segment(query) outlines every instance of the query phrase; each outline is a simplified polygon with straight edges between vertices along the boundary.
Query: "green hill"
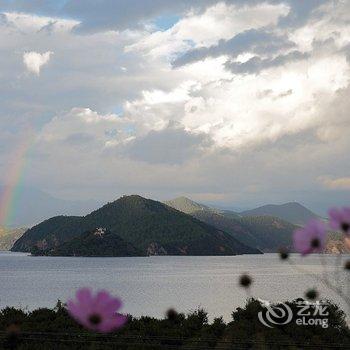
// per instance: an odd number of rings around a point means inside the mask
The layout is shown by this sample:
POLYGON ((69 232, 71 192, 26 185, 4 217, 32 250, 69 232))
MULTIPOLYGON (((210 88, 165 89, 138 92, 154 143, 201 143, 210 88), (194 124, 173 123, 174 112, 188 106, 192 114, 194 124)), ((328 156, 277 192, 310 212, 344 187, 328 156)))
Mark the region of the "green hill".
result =
POLYGON ((35 247, 31 250, 33 255, 69 256, 83 256, 106 257, 133 256, 138 256, 145 255, 131 244, 123 240, 119 236, 101 228, 84 233, 76 237, 53 248, 44 251, 35 247))
POLYGON ((191 215, 199 220, 204 222, 228 233, 233 237, 244 244, 256 248, 265 252, 276 252, 282 247, 291 248, 292 238, 293 233, 297 226, 276 217, 268 216, 252 216, 242 217, 233 212, 222 210, 217 210, 194 202, 189 199, 181 198, 166 202, 169 205, 173 205, 182 210, 191 210, 191 215), (195 210, 199 208, 201 210, 195 210))
POLYGON ((222 214, 211 213, 202 211, 204 212, 199 212, 193 213, 194 217, 229 233, 236 239, 245 244, 256 248, 265 252, 277 252, 281 247, 291 248, 292 238, 293 233, 297 226, 275 217, 263 216, 235 218, 228 217, 222 214))
POLYGON ((14 245, 12 251, 30 251, 34 249, 49 251, 54 248, 77 237, 85 232, 94 230, 98 227, 103 227, 127 242, 131 244, 143 254, 192 255, 230 255, 250 253, 260 253, 257 249, 251 248, 241 243, 229 234, 223 231, 208 225, 192 217, 159 202, 134 195, 122 197, 114 202, 108 204, 84 217, 59 216, 45 221, 27 231, 14 245))
POLYGON ((226 215, 213 212, 209 211, 199 211, 192 213, 192 216, 202 221, 219 229, 229 233, 236 239, 246 245, 254 247, 258 247, 258 242, 257 240, 244 225, 242 225, 241 221, 235 217, 226 216, 226 215))
POLYGON ((241 224, 252 234, 258 243, 254 246, 265 252, 277 252, 281 248, 285 248, 293 250, 292 244, 292 240, 293 232, 299 227, 295 225, 276 217, 266 216, 250 216, 248 217, 244 217, 240 219, 241 224))
POLYGON ((292 202, 279 205, 270 205, 272 204, 262 206, 255 209, 245 211, 239 214, 243 216, 273 216, 297 225, 304 225, 312 219, 319 219, 320 217, 302 205, 296 202, 292 202))

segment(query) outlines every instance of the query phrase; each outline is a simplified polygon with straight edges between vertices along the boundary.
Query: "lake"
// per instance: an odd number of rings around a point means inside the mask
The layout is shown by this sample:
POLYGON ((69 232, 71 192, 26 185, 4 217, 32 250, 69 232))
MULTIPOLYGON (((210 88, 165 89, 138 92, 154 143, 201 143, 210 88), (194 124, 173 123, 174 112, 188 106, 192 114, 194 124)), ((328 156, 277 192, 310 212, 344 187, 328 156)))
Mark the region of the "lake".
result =
MULTIPOLYGON (((123 311, 136 316, 145 315, 161 317, 170 306, 185 312, 201 307, 205 308, 209 313, 210 319, 222 315, 228 321, 232 310, 239 306, 243 306, 248 295, 237 283, 240 274, 246 272, 255 279, 249 295, 266 300, 275 301, 283 301, 302 296, 308 287, 317 287, 322 297, 330 298, 336 301, 341 301, 319 281, 296 269, 307 269, 314 274, 321 275, 323 270, 319 255, 302 258, 295 254, 291 257, 297 268, 279 260, 278 254, 247 255, 220 257, 184 257, 174 256, 110 258, 52 257, 34 257, 20 253, 0 252, 0 307, 13 306, 31 309, 41 306, 53 307, 58 299, 65 301, 72 296, 79 287, 89 286, 95 290, 105 289, 122 298, 124 302, 123 311)), ((329 266, 327 274, 335 278, 336 260, 334 256, 324 255, 323 258, 329 266)), ((344 286, 350 274, 342 270, 339 277, 340 283, 344 286)))

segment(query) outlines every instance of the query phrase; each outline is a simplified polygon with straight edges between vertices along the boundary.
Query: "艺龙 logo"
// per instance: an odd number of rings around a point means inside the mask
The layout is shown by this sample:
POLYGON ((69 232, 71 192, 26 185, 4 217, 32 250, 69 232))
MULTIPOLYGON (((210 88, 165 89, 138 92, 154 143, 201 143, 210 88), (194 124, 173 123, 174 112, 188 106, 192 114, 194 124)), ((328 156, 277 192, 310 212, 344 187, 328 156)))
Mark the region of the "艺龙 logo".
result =
POLYGON ((284 325, 290 323, 293 317, 293 314, 292 309, 286 304, 282 303, 278 305, 265 305, 266 309, 265 310, 258 313, 258 317, 261 323, 266 326, 270 328, 272 328, 276 325, 284 325))
MULTIPOLYGON (((302 301, 296 303, 294 312, 295 324, 299 326, 320 326, 323 328, 328 328, 328 316, 329 318, 328 304, 320 301, 313 303, 302 301)), ((258 312, 258 318, 261 323, 267 327, 272 328, 276 326, 289 324, 293 319, 293 311, 291 307, 284 303, 280 303, 277 305, 272 305, 269 301, 260 300, 265 310, 258 312)))

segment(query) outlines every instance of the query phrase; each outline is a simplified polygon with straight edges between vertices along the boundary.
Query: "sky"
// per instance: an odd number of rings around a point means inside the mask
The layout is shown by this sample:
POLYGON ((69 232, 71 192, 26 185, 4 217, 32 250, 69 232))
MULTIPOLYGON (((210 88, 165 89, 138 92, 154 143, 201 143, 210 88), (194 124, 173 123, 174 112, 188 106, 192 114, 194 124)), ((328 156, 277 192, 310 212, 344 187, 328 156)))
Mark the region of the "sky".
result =
POLYGON ((195 200, 225 207, 247 208, 262 204, 299 201, 320 212, 330 205, 350 204, 350 1, 294 0, 249 1, 183 0, 102 0, 98 1, 0 0, 0 184, 6 185, 14 169, 22 172, 20 177, 25 185, 35 187, 61 198, 111 200, 123 195, 136 193, 160 200, 186 195, 195 200))

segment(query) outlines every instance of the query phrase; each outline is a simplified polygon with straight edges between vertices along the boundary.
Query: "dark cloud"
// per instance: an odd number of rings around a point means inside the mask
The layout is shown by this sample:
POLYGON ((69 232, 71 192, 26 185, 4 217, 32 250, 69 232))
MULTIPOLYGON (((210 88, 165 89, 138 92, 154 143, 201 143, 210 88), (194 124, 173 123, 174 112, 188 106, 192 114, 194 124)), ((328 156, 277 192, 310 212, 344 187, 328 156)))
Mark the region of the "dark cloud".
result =
POLYGON ((171 125, 168 127, 159 131, 150 131, 146 136, 137 139, 125 147, 124 152, 126 155, 132 159, 154 164, 160 163, 171 164, 181 164, 192 158, 212 144, 209 138, 206 134, 195 134, 187 131, 182 127, 178 125, 171 125))
POLYGON ((68 136, 65 140, 68 144, 74 146, 78 145, 82 145, 90 143, 94 141, 95 139, 95 137, 89 134, 85 133, 76 133, 68 136))
POLYGON ((218 57, 222 55, 230 55, 231 57, 235 57, 244 52, 248 51, 252 51, 259 54, 275 52, 283 48, 290 48, 294 46, 294 44, 284 37, 262 30, 250 29, 236 35, 232 38, 228 40, 220 40, 217 45, 214 45, 208 48, 204 47, 191 50, 178 58, 173 62, 173 66, 176 67, 184 65, 204 59, 208 57, 218 57))
MULTIPOLYGON (((224 2, 247 6, 246 0, 226 0, 222 1, 218 0, 178 0, 176 1, 170 0, 101 0, 97 1, 93 0, 67 0, 64 6, 60 9, 59 13, 81 21, 81 24, 75 29, 79 32, 92 32, 104 30, 120 30, 137 27, 143 22, 155 19, 156 17, 170 15, 180 15, 192 9, 198 12, 205 10, 207 6, 214 5, 220 2, 224 2)), ((248 5, 251 6, 262 1, 258 0, 251 0, 248 5)))
MULTIPOLYGON (((73 18, 82 22, 76 29, 80 32, 93 32, 107 30, 121 30, 139 26, 142 22, 151 20, 158 16, 167 15, 181 14, 191 9, 198 11, 203 11, 206 7, 223 1, 215 0, 179 0, 175 1, 171 0, 101 0, 97 1, 93 0, 33 0, 29 1, 25 0, 0 0, 0 11, 14 11, 39 14, 37 15, 42 15, 73 18)), ((281 25, 288 26, 300 25, 306 21, 313 10, 326 0, 270 0, 269 2, 273 4, 286 3, 292 8, 287 17, 280 19, 281 25)), ((225 3, 231 4, 247 6, 247 0, 224 0, 225 3)), ((250 0, 248 6, 252 6, 256 4, 266 2, 261 0, 250 0)))
POLYGON ((38 32, 44 32, 48 34, 51 34, 53 32, 55 25, 58 22, 56 21, 50 21, 47 25, 43 26, 38 32))
POLYGON ((255 74, 261 72, 262 70, 283 65, 291 62, 300 60, 308 58, 310 54, 304 53, 297 51, 293 51, 285 55, 279 55, 274 58, 270 58, 262 59, 256 55, 247 61, 242 63, 236 62, 226 62, 225 67, 235 74, 255 74))
POLYGON ((0 11, 12 11, 30 13, 34 13, 38 15, 57 15, 61 8, 62 8, 65 1, 57 0, 29 0, 31 1, 25 0, 0 0, 0 11))
POLYGON ((0 25, 7 25, 8 22, 7 17, 5 14, 0 13, 0 25))
POLYGON ((294 27, 303 25, 308 19, 314 10, 323 4, 327 2, 327 0, 291 0, 287 2, 291 8, 289 14, 285 17, 280 18, 279 25, 286 27, 294 27))
MULTIPOLYGON (((191 0, 191 2, 184 0, 173 1, 169 0, 101 0, 97 1, 93 0, 34 0, 30 1, 22 0, 0 0, 0 11, 16 11, 56 17, 66 17, 76 19, 82 23, 75 29, 79 32, 95 32, 107 30, 120 30, 137 27, 142 22, 151 20, 158 16, 170 14, 180 14, 191 8, 195 8, 199 11, 205 9, 206 6, 217 3, 217 0, 191 0)), ((236 2, 241 2, 244 0, 240 0, 236 2)))

